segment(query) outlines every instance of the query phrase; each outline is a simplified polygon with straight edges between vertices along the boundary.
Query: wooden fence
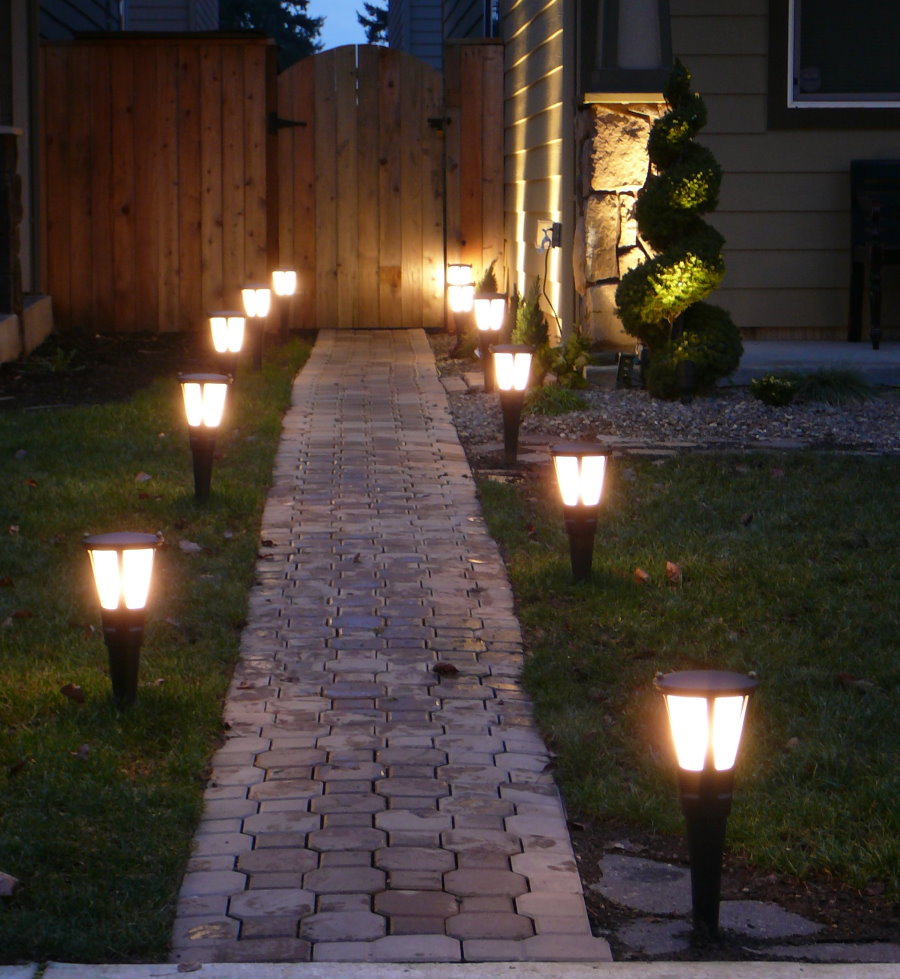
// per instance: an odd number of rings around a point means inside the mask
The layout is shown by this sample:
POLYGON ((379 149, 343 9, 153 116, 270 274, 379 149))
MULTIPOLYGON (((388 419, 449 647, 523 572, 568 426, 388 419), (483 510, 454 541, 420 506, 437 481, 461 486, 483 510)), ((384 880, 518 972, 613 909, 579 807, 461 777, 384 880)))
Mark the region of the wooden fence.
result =
POLYGON ((53 299, 57 328, 99 332, 186 331, 200 328, 208 311, 236 306, 240 285, 267 277, 274 251, 272 209, 278 202, 268 174, 267 118, 275 75, 275 46, 261 39, 103 39, 47 44, 42 47, 42 202, 45 286, 53 299))
POLYGON ((57 328, 103 332, 204 330, 208 311, 239 306, 237 289, 249 281, 264 281, 273 267, 295 263, 302 276, 296 326, 437 326, 442 322, 443 259, 471 261, 478 272, 503 252, 502 46, 490 43, 449 45, 443 106, 439 74, 397 52, 365 47, 328 51, 276 77, 274 44, 254 37, 103 37, 43 45, 41 63, 42 283, 53 299, 57 328), (269 124, 275 117, 308 124, 276 130, 269 124), (441 238, 442 193, 445 187, 446 239, 441 238), (359 84, 363 74, 378 84, 359 84))

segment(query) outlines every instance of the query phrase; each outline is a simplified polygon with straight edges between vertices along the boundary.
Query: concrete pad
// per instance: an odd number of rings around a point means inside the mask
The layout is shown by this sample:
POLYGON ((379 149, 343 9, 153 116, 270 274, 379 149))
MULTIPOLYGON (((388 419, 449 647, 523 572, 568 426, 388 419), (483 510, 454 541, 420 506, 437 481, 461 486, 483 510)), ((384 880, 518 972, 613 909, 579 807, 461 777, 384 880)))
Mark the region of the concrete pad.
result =
POLYGON ((854 370, 874 383, 895 386, 900 385, 900 343, 883 341, 879 350, 873 350, 869 342, 858 343, 819 341, 743 341, 744 351, 738 370, 720 384, 748 385, 751 378, 786 371, 809 372, 817 369, 835 367, 854 370))
POLYGON ((32 979, 38 972, 38 965, 34 964, 25 964, 27 965, 4 966, 0 966, 0 979, 32 979))
POLYGON ((720 905, 720 928, 732 930, 748 936, 769 939, 810 935, 821 930, 822 925, 785 910, 772 902, 748 901, 723 901, 720 905))
MULTIPOLYGON (((203 979, 511 979, 678 979, 861 979, 857 965, 824 965, 797 963, 691 962, 667 963, 533 963, 508 961, 489 963, 440 963, 436 964, 319 962, 302 963, 200 963, 137 965, 94 965, 50 963, 41 979, 173 979, 186 974, 203 979)), ((898 979, 897 967, 890 964, 874 964, 866 966, 865 979, 898 979)), ((8 976, 0 970, 0 979, 21 979, 12 972, 8 976)), ((22 979, 30 979, 32 972, 22 974, 22 979)))
POLYGON ((647 859, 617 854, 608 854, 599 862, 603 878, 589 887, 618 904, 651 914, 688 914, 691 910, 690 869, 647 859))
MULTIPOLYGON (((894 943, 874 942, 872 943, 825 943, 797 946, 776 946, 767 948, 766 954, 783 958, 810 960, 815 962, 842 963, 900 963, 900 944, 894 943)), ((871 975, 870 969, 866 969, 866 977, 871 975)), ((894 975, 900 975, 900 969, 896 969, 894 975)))
POLYGON ((646 955, 671 955, 689 949, 691 940, 691 924, 683 919, 640 919, 632 922, 618 931, 616 936, 628 947, 646 955))

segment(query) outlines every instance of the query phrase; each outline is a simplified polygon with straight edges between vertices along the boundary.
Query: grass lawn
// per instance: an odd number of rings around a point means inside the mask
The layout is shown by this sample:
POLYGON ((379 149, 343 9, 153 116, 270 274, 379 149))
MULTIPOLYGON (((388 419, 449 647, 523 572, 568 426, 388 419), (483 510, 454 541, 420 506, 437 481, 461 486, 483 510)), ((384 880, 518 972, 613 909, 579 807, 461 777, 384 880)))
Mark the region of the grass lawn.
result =
POLYGON ((655 672, 706 667, 756 672, 761 683, 750 709, 738 770, 727 846, 760 872, 830 876, 856 887, 883 885, 888 896, 900 894, 900 769, 898 765, 898 640, 900 617, 900 459, 798 453, 786 455, 689 455, 658 460, 619 457, 612 463, 595 546, 593 582, 573 585, 561 511, 549 470, 516 486, 481 480, 478 486, 489 525, 505 552, 530 653, 525 676, 541 727, 556 757, 556 773, 572 816, 659 834, 683 834, 664 708, 651 683, 655 672), (682 580, 669 580, 667 562, 680 566, 682 580), (636 568, 651 576, 641 584, 636 568))
POLYGON ((0 413, 0 712, 0 870, 21 881, 13 897, 0 899, 0 960, 164 961, 181 877, 200 812, 207 761, 221 733, 221 704, 236 656, 259 543, 258 527, 291 381, 310 348, 294 341, 270 354, 262 374, 244 370, 237 377, 218 444, 209 502, 197 505, 180 393, 175 378, 158 381, 126 403, 0 413), (162 532, 168 545, 158 553, 143 650, 138 702, 126 711, 112 706, 98 606, 81 536, 117 530, 162 532), (82 687, 82 704, 60 693, 67 683, 82 687))

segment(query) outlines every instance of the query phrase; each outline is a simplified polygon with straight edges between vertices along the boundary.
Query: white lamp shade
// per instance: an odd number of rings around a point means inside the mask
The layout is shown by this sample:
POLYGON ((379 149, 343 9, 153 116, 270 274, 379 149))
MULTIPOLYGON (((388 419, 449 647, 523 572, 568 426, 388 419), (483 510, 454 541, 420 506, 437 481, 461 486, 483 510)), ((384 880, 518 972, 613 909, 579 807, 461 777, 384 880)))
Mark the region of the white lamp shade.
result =
POLYGON ((217 428, 221 422, 225 405, 227 390, 230 379, 226 375, 206 374, 191 374, 180 377, 187 421, 190 427, 217 428))
POLYGON ((152 574, 154 552, 161 542, 155 535, 132 533, 112 533, 91 536, 84 539, 83 543, 88 551, 101 609, 110 610, 122 608, 133 610, 144 608, 148 597, 152 574))
POLYGON ((502 391, 524 391, 527 387, 529 381, 533 351, 530 347, 517 345, 493 346, 491 350, 493 354, 496 381, 498 389, 502 391))
POLYGON ((498 331, 502 328, 506 307, 506 297, 500 293, 474 297, 474 309, 477 328, 481 331, 498 331))
POLYGON ((455 313, 467 313, 473 310, 474 291, 475 287, 471 265, 463 264, 450 264, 447 270, 448 304, 451 311, 455 313))
POLYGON ((587 506, 595 506, 599 503, 603 490, 607 460, 609 453, 599 447, 587 444, 556 445, 551 449, 557 480, 564 505, 573 506, 580 504, 587 506))
POLYGON ((710 764, 717 771, 729 771, 735 764, 749 700, 756 683, 752 678, 724 671, 687 671, 658 678, 655 685, 664 695, 678 766, 684 771, 701 772, 710 764))
POLYGON ((297 273, 293 270, 282 269, 273 271, 272 276, 274 293, 281 297, 291 296, 295 294, 297 285, 297 273))
POLYGON ((245 326, 245 319, 244 314, 227 312, 213 314, 209 316, 214 349, 221 354, 229 353, 234 355, 242 350, 245 326))
POLYGON ((271 291, 268 286, 249 286, 241 289, 242 299, 246 315, 251 318, 262 318, 268 316, 271 305, 271 291))

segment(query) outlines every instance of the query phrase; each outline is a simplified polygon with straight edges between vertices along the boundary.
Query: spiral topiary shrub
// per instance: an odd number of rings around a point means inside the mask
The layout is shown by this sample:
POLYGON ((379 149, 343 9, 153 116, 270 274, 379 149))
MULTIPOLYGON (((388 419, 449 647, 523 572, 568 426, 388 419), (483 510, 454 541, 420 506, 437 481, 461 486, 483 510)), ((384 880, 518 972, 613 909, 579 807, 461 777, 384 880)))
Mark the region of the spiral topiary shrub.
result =
POLYGON ((697 388, 707 388, 736 369, 743 353, 739 333, 726 310, 700 302, 718 286, 724 274, 723 237, 701 217, 716 208, 722 170, 709 150, 692 141, 707 120, 704 100, 690 89, 691 75, 678 60, 664 92, 669 109, 653 126, 647 143, 652 172, 637 197, 635 214, 640 234, 656 254, 624 275, 616 293, 617 312, 626 331, 650 348, 650 366, 646 376, 647 388, 658 397, 676 397, 675 373, 678 361, 694 361, 697 388))

